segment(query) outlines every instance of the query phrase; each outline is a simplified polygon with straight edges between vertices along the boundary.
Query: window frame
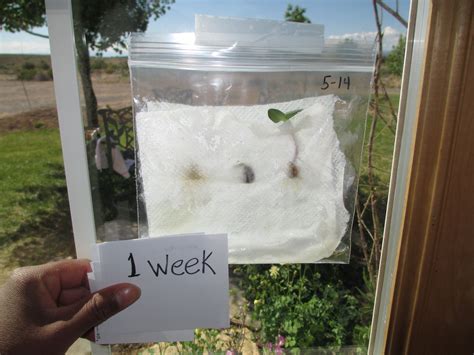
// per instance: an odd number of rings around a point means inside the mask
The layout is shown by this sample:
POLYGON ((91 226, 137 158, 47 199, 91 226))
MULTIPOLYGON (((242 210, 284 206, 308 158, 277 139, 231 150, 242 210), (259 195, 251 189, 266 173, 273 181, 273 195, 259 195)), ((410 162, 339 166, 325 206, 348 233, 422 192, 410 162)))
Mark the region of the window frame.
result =
POLYGON ((410 170, 413 159, 413 148, 416 139, 417 109, 419 105, 423 71, 426 52, 426 41, 431 11, 431 0, 411 0, 406 45, 406 49, 403 72, 396 134, 385 223, 381 257, 379 269, 368 354, 384 354, 387 337, 391 303, 392 305, 400 250, 403 223, 405 216, 405 207, 410 181, 410 170))
MULTIPOLYGON (((385 227, 385 231, 372 325, 369 349, 369 354, 383 354, 387 346, 387 340, 392 331, 390 320, 396 287, 404 222, 407 213, 406 204, 409 192, 414 154, 414 147, 417 143, 418 111, 422 95, 423 73, 427 48, 426 43, 432 10, 432 2, 428 0, 412 0, 407 36, 407 48, 400 100, 399 115, 385 227)), ((71 0, 45 0, 50 40, 52 67, 54 74, 54 83, 66 177, 77 258, 92 258, 90 245, 96 243, 96 233, 91 194, 84 130, 82 116, 74 37, 71 0)), ((110 354, 110 348, 91 343, 93 354, 110 354)))
MULTIPOLYGON (((418 89, 407 93, 407 99, 416 98, 409 118, 408 114, 409 104, 406 108, 406 120, 413 120, 412 139, 409 143, 410 156, 405 163, 407 168, 403 181, 398 174, 394 179, 396 189, 400 180, 405 182, 405 188, 394 199, 400 200, 388 217, 392 225, 396 224, 396 233, 387 235, 389 244, 396 240, 398 247, 386 251, 387 256, 393 254, 393 265, 381 264, 381 286, 378 292, 384 292, 389 296, 384 299, 380 295, 378 307, 385 315, 379 312, 374 327, 375 354, 449 354, 473 353, 474 317, 473 283, 474 275, 473 213, 474 209, 474 121, 474 3, 470 0, 457 0, 454 7, 452 2, 440 0, 419 1, 425 12, 416 14, 416 27, 421 19, 425 19, 425 31, 421 38, 414 37, 414 50, 421 40, 425 45, 418 65, 411 64, 411 69, 419 68, 421 74, 418 81, 418 89), (394 212, 400 213, 399 221, 394 220, 394 212)), ((402 137, 407 135, 403 128, 402 137)))

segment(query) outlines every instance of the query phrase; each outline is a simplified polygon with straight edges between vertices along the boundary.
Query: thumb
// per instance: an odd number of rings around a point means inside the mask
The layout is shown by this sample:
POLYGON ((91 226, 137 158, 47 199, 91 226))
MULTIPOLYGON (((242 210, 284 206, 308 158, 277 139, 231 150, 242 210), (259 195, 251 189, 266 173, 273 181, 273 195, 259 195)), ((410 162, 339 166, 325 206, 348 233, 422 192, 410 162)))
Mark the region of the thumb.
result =
POLYGON ((103 322, 114 315, 123 310, 135 302, 140 297, 141 291, 138 287, 132 284, 124 283, 111 286, 103 289, 92 295, 88 302, 70 319, 68 328, 77 338, 85 334, 87 331, 103 322))

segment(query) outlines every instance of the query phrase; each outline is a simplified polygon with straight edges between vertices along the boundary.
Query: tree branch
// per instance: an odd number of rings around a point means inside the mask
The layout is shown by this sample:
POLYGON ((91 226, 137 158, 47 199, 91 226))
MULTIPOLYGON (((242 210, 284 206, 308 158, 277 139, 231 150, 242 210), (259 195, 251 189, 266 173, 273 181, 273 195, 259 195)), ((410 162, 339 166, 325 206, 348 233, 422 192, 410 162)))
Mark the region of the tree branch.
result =
POLYGON ((397 114, 390 98, 388 94, 387 90, 383 81, 381 79, 380 84, 380 85, 384 93, 384 96, 386 100, 388 103, 391 115, 392 115, 392 119, 395 123, 396 125, 397 121, 397 114))
POLYGON ((371 123, 368 144, 368 159, 367 163, 368 183, 370 186, 371 194, 369 199, 371 211, 373 230, 372 234, 373 238, 372 250, 376 252, 369 257, 369 265, 372 261, 372 256, 375 255, 375 270, 378 266, 379 246, 379 241, 380 237, 379 232, 379 222, 377 214, 377 207, 376 207, 378 199, 376 195, 376 186, 374 172, 373 154, 377 123, 380 111, 379 100, 380 71, 381 67, 383 51, 383 37, 382 26, 377 4, 378 0, 373 0, 373 7, 377 30, 377 53, 373 77, 374 103, 374 111, 371 123))
POLYGON ((363 206, 363 211, 362 209, 361 216, 363 217, 367 209, 370 202, 371 194, 372 196, 372 191, 370 191, 369 196, 368 196, 366 201, 363 206))
POLYGON ((255 327, 245 323, 246 322, 233 318, 230 319, 230 324, 234 326, 246 328, 250 330, 255 333, 259 331, 260 331, 260 329, 259 327, 255 327))
POLYGON ((407 28, 408 24, 406 20, 399 14, 398 9, 397 11, 393 9, 386 4, 381 0, 376 0, 376 3, 379 5, 386 11, 390 14, 396 19, 406 28, 407 28))
POLYGON ((355 205, 356 207, 357 220, 359 229, 361 246, 362 248, 363 255, 369 275, 371 281, 375 278, 373 274, 372 269, 370 263, 368 250, 369 248, 366 240, 364 231, 362 215, 360 209, 360 202, 358 197, 356 197, 355 205))
POLYGON ((23 30, 26 32, 32 35, 37 36, 43 38, 49 39, 49 36, 41 34, 27 30, 23 30))

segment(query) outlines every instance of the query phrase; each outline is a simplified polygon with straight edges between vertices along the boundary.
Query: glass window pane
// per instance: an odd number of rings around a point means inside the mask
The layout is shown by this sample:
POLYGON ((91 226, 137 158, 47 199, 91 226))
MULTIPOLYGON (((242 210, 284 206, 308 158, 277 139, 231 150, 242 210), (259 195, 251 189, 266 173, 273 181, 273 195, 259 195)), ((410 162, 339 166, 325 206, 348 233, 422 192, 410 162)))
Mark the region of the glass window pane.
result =
MULTIPOLYGON (((308 22, 325 25, 325 40, 348 42, 364 39, 374 41, 383 58, 376 62, 377 74, 368 107, 368 115, 352 233, 350 262, 346 264, 231 265, 231 330, 198 330, 195 343, 118 345, 113 347, 113 351, 160 350, 175 346, 181 351, 274 351, 296 349, 355 353, 368 345, 389 182, 403 62, 405 27, 401 21, 379 7, 374 9, 371 1, 300 2, 290 5, 283 1, 237 1, 233 2, 177 0, 157 2, 73 1, 77 54, 89 170, 98 242, 138 238, 138 208, 135 173, 135 133, 133 124, 132 97, 126 43, 130 32, 161 34, 194 31, 194 14, 241 18, 258 18, 283 21, 308 22), (377 44, 377 17, 383 34, 382 49, 377 44)), ((24 31, 10 33, 7 29, 0 32, 0 159, 9 173, 0 175, 2 190, 0 206, 15 206, 12 211, 6 207, 0 208, 0 241, 6 270, 18 266, 35 264, 74 255, 58 130, 47 40, 24 31)), ((403 19, 407 20, 409 0, 389 4, 403 19)), ((44 35, 48 34, 44 17, 39 23, 30 26, 28 31, 44 35)), ((254 99, 255 93, 251 90, 229 100, 254 99)), ((290 79, 304 82, 302 73, 290 79)), ((223 99, 210 92, 206 98, 223 99)), ((182 90, 174 95, 193 95, 182 90)), ((279 96, 269 88, 268 94, 279 96)))
MULTIPOLYGON (((352 230, 351 258, 349 264, 238 265, 230 266, 232 296, 232 329, 223 331, 207 330, 197 331, 195 343, 147 345, 136 346, 141 349, 151 347, 156 349, 176 346, 186 350, 272 350, 284 349, 319 350, 338 349, 352 353, 367 346, 370 330, 375 292, 375 281, 379 261, 396 123, 396 119, 403 62, 405 27, 401 22, 381 9, 376 8, 384 37, 382 49, 383 60, 378 68, 379 74, 369 105, 360 171, 360 180, 352 230)), ((140 28, 150 34, 165 34, 171 32, 194 32, 194 14, 219 16, 308 21, 325 24, 325 40, 354 41, 363 38, 376 43, 377 29, 372 3, 362 1, 354 3, 335 2, 329 5, 316 2, 289 7, 287 3, 251 2, 236 3, 176 1, 165 6, 155 19, 153 13, 147 10, 146 28, 140 28)), ((127 129, 132 128, 131 98, 120 99, 123 91, 130 92, 128 68, 126 64, 126 49, 121 53, 114 51, 121 45, 115 41, 113 46, 107 46, 97 57, 97 49, 90 52, 91 82, 97 98, 98 121, 101 137, 109 135, 114 144, 105 147, 103 160, 110 164, 111 148, 118 148, 125 160, 135 158, 127 152, 133 147, 133 134, 127 129)), ((133 177, 126 178, 117 171, 90 169, 95 179, 95 198, 97 230, 99 241, 137 237, 136 195, 133 166, 129 172, 133 177)), ((105 12, 100 22, 105 30, 111 23, 116 24, 121 12, 129 9, 115 7, 105 12)), ((401 17, 408 17, 408 2, 400 2, 397 7, 401 17)), ((173 91, 174 99, 167 97, 172 102, 182 102, 183 87, 180 92, 173 91)), ((154 75, 152 70, 142 70, 137 80, 146 80, 147 76, 154 75)), ((186 72, 174 76, 177 83, 186 82, 186 72)), ((208 92, 207 99, 218 100, 223 99, 208 92)), ((138 30, 138 24, 134 23, 128 29, 138 30)), ((128 346, 113 346, 118 352, 128 346)), ((170 78, 156 77, 162 83, 170 78)), ((92 148, 91 158, 98 151, 92 148)), ((197 103, 204 98, 193 98, 197 103)), ((160 88, 166 84, 155 84, 160 88)), ((302 80, 295 74, 295 80, 302 80)))

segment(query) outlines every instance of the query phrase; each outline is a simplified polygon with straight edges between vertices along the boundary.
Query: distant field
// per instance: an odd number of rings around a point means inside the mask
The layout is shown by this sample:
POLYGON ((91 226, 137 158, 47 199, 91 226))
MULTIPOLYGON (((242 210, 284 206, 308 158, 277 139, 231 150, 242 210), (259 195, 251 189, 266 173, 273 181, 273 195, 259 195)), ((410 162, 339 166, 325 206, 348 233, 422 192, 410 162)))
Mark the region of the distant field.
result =
MULTIPOLYGON (((0 54, 0 75, 17 75, 26 64, 31 64, 36 68, 51 68, 51 60, 49 55, 30 55, 8 54, 0 54)), ((119 73, 126 72, 126 75, 128 75, 127 57, 91 57, 91 67, 93 72, 119 73)))
POLYGON ((32 55, 0 54, 0 74, 8 74, 12 75, 27 62, 31 63, 38 67, 44 63, 46 63, 50 67, 51 64, 49 55, 32 55))
MULTIPOLYGON (((0 119, 24 112, 55 107, 55 99, 52 76, 50 56, 46 55, 0 55, 0 119)), ((92 79, 99 107, 110 106, 116 108, 122 108, 131 104, 131 97, 127 61, 126 57, 105 58, 91 57, 92 79)))

